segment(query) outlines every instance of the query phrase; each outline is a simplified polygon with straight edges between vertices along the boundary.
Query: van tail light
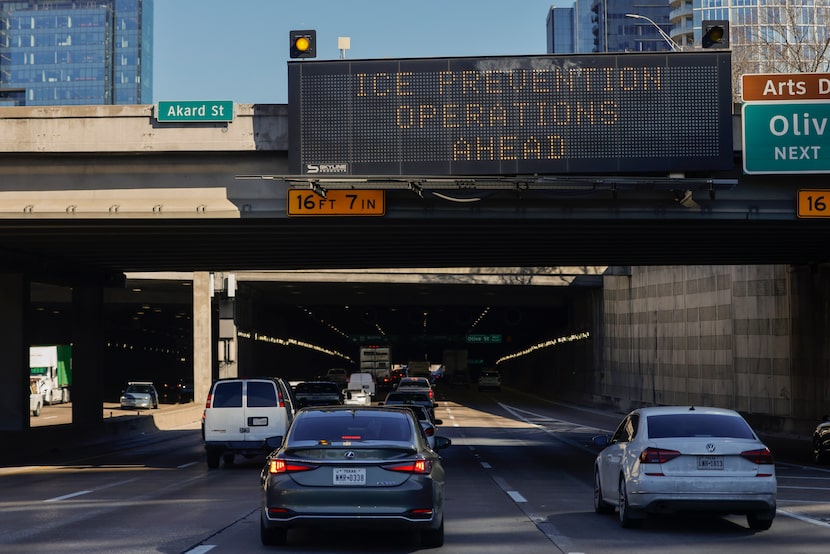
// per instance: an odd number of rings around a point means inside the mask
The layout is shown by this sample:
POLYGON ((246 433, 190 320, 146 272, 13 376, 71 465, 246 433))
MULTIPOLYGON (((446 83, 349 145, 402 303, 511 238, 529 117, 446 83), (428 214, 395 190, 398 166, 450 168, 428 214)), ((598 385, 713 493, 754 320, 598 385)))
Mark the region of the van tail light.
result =
POLYGON ((642 452, 639 458, 641 463, 656 464, 660 464, 665 463, 681 455, 679 451, 649 447, 642 452))
POLYGON ((208 392, 205 408, 211 408, 212 398, 212 394, 208 392))
POLYGON ((277 391, 278 397, 278 406, 281 408, 285 408, 285 404, 284 397, 280 389, 277 391))
POLYGON ((305 464, 282 459, 272 459, 269 463, 269 474, 279 474, 297 472, 307 471, 315 469, 317 467, 307 464, 305 464))
POLYGON ((384 465, 383 468, 390 471, 418 474, 428 474, 431 472, 433 465, 432 461, 420 459, 400 464, 396 464, 384 465))

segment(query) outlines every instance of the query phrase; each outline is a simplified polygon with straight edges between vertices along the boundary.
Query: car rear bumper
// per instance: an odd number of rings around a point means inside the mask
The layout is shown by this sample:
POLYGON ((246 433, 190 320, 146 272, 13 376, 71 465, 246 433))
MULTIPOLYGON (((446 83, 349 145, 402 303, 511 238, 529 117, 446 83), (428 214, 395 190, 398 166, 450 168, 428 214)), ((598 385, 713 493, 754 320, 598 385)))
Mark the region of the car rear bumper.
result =
POLYGON ((132 401, 126 400, 128 401, 120 401, 121 408, 152 408, 153 404, 151 400, 140 400, 132 401))
POLYGON ((629 506, 634 509, 650 513, 666 514, 685 511, 692 511, 731 514, 742 514, 766 511, 775 512, 776 506, 776 494, 756 494, 730 495, 709 493, 705 495, 697 494, 680 494, 676 493, 670 496, 658 494, 629 494, 629 506))
POLYGON ((327 514, 293 514, 282 517, 273 517, 263 510, 263 522, 266 528, 323 528, 327 529, 354 528, 380 529, 384 530, 395 529, 435 529, 440 526, 441 520, 433 514, 428 518, 411 517, 406 515, 384 514, 377 514, 366 516, 327 514))
POLYGON ((437 528, 443 519, 443 494, 435 490, 436 484, 430 479, 419 480, 409 479, 396 486, 365 487, 308 487, 295 483, 291 477, 267 483, 261 498, 261 508, 264 523, 270 527, 323 527, 337 525, 358 525, 364 527, 390 528, 396 526, 407 528, 437 528))
POLYGON ((221 452, 231 452, 242 455, 249 454, 253 455, 272 452, 276 447, 272 445, 283 440, 279 435, 268 439, 252 441, 205 441, 205 450, 217 450, 221 452), (273 442, 269 445, 269 440, 273 442))

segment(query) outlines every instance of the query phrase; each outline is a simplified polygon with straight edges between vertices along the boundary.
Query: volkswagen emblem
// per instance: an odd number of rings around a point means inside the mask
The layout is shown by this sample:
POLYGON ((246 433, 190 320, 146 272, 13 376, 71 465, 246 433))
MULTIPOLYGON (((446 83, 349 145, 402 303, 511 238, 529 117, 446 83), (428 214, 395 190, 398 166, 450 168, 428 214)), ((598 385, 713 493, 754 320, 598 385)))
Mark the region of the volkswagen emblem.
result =
POLYGON ((716 447, 714 443, 707 443, 706 447, 707 451, 711 453, 715 451, 716 449, 716 447))
POLYGON ((344 457, 349 459, 353 459, 355 456, 355 452, 353 451, 348 451, 344 453, 344 457))

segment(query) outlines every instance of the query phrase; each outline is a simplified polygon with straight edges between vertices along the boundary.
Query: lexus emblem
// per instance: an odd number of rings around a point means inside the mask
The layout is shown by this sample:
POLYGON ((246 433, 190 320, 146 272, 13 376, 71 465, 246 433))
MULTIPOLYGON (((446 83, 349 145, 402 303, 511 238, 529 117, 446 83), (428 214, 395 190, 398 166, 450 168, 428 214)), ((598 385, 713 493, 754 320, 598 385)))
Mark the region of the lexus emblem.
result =
POLYGON ((344 457, 349 459, 353 459, 355 456, 355 452, 353 451, 348 451, 344 453, 344 457))
POLYGON ((716 448, 715 444, 711 443, 707 443, 706 448, 709 453, 714 452, 716 448))

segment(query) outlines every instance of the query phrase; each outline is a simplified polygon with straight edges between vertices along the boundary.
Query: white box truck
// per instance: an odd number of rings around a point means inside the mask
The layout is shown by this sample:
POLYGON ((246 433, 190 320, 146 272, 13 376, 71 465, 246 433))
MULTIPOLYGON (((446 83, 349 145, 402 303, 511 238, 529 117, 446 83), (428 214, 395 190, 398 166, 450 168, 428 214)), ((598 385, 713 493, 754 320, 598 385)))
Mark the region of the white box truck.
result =
POLYGON ((51 345, 49 346, 30 346, 30 383, 42 397, 44 405, 70 402, 70 389, 72 376, 71 353, 71 345, 51 345))

